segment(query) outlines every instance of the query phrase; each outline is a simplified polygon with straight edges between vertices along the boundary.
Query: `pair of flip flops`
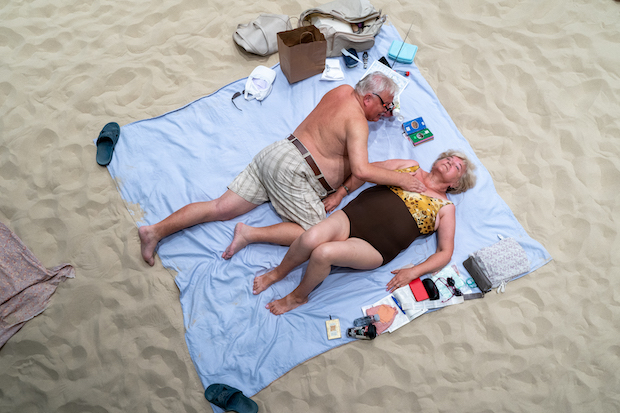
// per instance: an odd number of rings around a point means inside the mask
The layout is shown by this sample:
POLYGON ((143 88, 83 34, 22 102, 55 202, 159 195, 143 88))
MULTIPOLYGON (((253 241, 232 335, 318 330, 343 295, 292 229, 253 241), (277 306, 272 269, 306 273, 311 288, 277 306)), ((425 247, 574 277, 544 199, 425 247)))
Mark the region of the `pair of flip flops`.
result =
POLYGON ((96 160, 99 165, 106 166, 112 161, 113 152, 120 135, 120 126, 116 122, 112 122, 105 125, 100 133, 96 143, 97 149, 96 160))
POLYGON ((240 390, 225 384, 218 383, 216 384, 211 384, 205 391, 205 398, 211 403, 222 408, 226 411, 234 411, 240 413, 258 413, 258 405, 252 400, 244 395, 240 390))

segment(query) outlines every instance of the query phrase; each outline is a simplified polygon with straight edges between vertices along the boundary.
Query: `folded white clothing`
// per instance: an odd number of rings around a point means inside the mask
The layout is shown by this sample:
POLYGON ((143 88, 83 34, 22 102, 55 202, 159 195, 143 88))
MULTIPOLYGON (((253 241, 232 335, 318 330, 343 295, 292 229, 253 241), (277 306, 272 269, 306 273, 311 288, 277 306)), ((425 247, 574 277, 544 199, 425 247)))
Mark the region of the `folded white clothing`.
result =
POLYGON ((321 80, 335 81, 336 80, 344 80, 344 74, 341 68, 340 63, 340 58, 326 58, 325 63, 325 69, 321 76, 321 80))

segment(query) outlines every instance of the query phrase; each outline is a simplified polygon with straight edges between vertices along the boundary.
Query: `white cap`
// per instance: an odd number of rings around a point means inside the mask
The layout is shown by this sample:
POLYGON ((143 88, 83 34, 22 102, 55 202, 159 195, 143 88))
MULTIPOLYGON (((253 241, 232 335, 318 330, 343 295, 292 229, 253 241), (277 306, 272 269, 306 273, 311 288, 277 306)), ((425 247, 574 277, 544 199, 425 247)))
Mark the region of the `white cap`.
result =
POLYGON ((251 73, 246 82, 244 96, 246 100, 256 99, 260 102, 269 95, 272 89, 272 85, 276 77, 276 73, 273 69, 260 65, 259 65, 251 73))

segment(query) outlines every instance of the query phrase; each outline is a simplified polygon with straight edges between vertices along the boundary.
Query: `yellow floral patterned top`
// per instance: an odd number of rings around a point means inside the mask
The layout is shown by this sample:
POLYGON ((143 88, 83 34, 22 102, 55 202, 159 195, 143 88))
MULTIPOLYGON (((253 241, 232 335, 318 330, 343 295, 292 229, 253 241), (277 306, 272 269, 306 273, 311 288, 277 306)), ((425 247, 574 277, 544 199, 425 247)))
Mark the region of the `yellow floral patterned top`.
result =
MULTIPOLYGON (((452 204, 452 202, 438 198, 432 197, 418 193, 406 191, 399 187, 389 186, 392 191, 402 199, 416 222, 421 234, 429 234, 434 232, 436 219, 438 213, 441 208, 446 205, 452 204)), ((411 167, 397 170, 397 172, 415 172, 420 166, 411 167)))

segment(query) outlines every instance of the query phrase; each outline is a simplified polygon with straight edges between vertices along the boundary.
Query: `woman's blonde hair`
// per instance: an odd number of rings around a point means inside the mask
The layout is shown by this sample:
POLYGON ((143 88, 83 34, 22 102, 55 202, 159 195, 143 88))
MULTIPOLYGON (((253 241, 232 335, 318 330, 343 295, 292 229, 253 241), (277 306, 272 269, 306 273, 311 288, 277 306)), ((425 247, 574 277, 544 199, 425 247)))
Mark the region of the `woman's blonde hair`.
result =
POLYGON ((464 153, 454 150, 448 150, 442 153, 441 153, 433 164, 433 168, 437 162, 443 159, 455 156, 462 160, 465 167, 465 172, 459 180, 456 186, 448 188, 447 193, 456 194, 464 192, 474 187, 476 183, 476 176, 474 172, 476 170, 476 166, 470 161, 464 153))

